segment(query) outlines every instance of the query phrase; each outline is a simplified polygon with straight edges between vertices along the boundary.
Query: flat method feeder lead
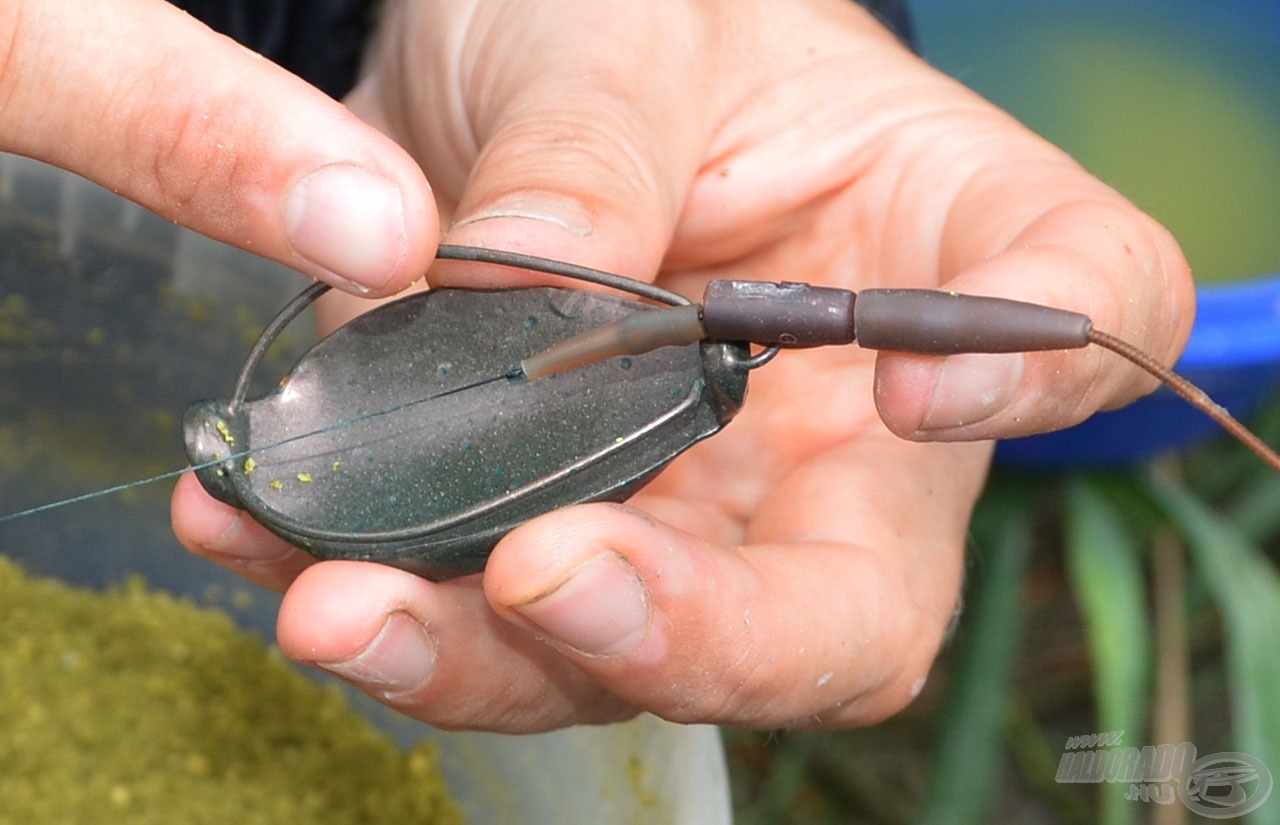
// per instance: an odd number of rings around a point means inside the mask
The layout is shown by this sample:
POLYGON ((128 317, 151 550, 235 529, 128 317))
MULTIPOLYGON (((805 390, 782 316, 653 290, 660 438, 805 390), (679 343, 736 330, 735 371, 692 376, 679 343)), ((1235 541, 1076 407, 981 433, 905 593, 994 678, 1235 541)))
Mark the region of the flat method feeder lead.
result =
POLYGON ((723 280, 710 282, 699 304, 658 286, 579 266, 505 251, 445 245, 437 257, 520 268, 604 286, 629 295, 547 286, 489 290, 442 288, 402 298, 361 315, 316 344, 266 397, 248 399, 248 388, 271 342, 328 287, 313 284, 288 303, 267 326, 247 357, 229 399, 197 402, 184 417, 184 442, 193 466, 5 515, 1 523, 192 471, 213 497, 248 512, 269 530, 318 557, 377 561, 438 580, 481 571, 496 541, 521 522, 575 502, 626 500, 684 450, 726 427, 745 401, 749 373, 788 348, 850 345, 928 355, 1056 350, 1100 345, 1139 365, 1214 419, 1277 470, 1280 456, 1201 391, 1132 345, 1096 329, 1085 315, 1017 301, 930 290, 869 289, 858 292, 806 284, 723 280))
POLYGON ((549 287, 478 290, 442 288, 401 299, 363 314, 316 345, 269 396, 247 401, 245 391, 267 345, 326 287, 314 285, 283 309, 251 352, 230 400, 196 403, 185 417, 186 446, 197 476, 212 496, 249 512, 268 529, 319 557, 378 561, 437 580, 480 571, 497 540, 515 526, 541 513, 577 502, 626 500, 680 453, 726 426, 745 401, 748 374, 786 348, 849 345, 930 355, 1048 350, 1102 345, 1137 363, 1224 425, 1278 470, 1280 457, 1199 390, 1126 343, 1096 330, 1081 314, 1005 299, 968 296, 933 290, 870 289, 858 292, 806 284, 713 280, 699 303, 653 285, 565 263, 503 251, 445 245, 438 257, 514 267, 604 285, 651 302, 594 291, 549 287), (240 458, 219 463, 233 442, 240 458), (246 451, 256 456, 252 473, 243 466, 246 451))

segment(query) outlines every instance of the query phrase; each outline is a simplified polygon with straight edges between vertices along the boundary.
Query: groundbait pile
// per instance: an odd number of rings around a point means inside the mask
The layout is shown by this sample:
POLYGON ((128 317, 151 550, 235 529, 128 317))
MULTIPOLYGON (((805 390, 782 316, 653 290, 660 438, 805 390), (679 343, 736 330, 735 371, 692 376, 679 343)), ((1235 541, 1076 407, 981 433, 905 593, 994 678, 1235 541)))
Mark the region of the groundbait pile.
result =
POLYGON ((139 579, 102 592, 73 588, 59 581, 32 577, 0 554, 0 818, 0 823, 214 823, 239 825, 397 823, 452 825, 463 821, 437 770, 435 749, 427 742, 405 752, 348 706, 339 690, 308 678, 257 637, 238 628, 225 614, 148 589, 139 579))

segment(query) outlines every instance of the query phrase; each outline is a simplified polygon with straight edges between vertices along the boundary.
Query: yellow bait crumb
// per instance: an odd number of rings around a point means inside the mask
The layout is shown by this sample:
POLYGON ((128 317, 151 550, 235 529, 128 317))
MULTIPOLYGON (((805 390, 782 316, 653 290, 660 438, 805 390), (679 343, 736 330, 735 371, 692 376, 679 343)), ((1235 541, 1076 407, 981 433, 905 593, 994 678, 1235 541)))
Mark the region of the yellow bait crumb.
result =
POLYGON ((257 464, 253 457, 247 457, 243 466, 243 472, 247 475, 251 474, 255 471, 257 464))
POLYGON ((184 766, 188 774, 199 777, 207 777, 211 775, 213 766, 208 757, 200 753, 192 753, 187 755, 184 761, 184 766))
POLYGON ((335 460, 332 464, 331 468, 333 472, 337 472, 340 468, 342 463, 340 460, 335 460))
POLYGON ((220 420, 216 422, 215 427, 217 431, 226 443, 232 447, 235 443, 235 439, 229 428, 224 421, 220 420))
POLYGON ((272 490, 279 491, 283 489, 283 482, 277 479, 270 482, 270 487, 272 490))
POLYGON ((120 784, 113 785, 109 792, 109 796, 112 806, 118 809, 122 809, 128 807, 132 800, 132 793, 127 786, 120 784))
POLYGON ((299 473, 295 476, 299 482, 304 484, 308 484, 312 482, 314 477, 309 473, 299 473))

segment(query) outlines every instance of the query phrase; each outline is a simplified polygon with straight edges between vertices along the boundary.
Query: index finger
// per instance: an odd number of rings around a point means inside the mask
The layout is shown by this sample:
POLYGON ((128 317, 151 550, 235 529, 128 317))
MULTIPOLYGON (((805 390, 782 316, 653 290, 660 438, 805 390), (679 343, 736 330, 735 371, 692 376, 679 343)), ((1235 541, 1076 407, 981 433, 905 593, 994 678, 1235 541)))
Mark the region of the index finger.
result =
POLYGON ((0 8, 0 147, 72 170, 200 232, 273 259, 354 292, 393 293, 424 273, 436 245, 437 221, 426 180, 412 159, 388 138, 303 81, 211 30, 167 3, 142 0, 111 2, 16 0, 0 8))

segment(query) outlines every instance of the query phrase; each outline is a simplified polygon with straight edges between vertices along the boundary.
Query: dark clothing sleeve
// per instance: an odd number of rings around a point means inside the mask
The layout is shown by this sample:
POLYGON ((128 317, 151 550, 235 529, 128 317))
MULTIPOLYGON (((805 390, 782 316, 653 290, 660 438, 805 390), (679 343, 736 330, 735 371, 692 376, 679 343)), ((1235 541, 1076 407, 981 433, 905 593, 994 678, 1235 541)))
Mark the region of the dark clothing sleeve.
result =
POLYGON ((909 48, 916 49, 915 35, 906 0, 857 0, 869 10, 909 48))
MULTIPOLYGON (((335 98, 344 96, 355 84, 362 49, 372 25, 376 1, 366 0, 170 0, 214 29, 225 34, 303 78, 335 98)), ((907 45, 913 44, 911 24, 905 0, 862 0, 862 4, 869 9, 907 45)))
POLYGON ((301 77, 335 98, 344 96, 355 84, 362 51, 373 22, 373 4, 367 0, 170 0, 210 27, 230 37, 301 77))

